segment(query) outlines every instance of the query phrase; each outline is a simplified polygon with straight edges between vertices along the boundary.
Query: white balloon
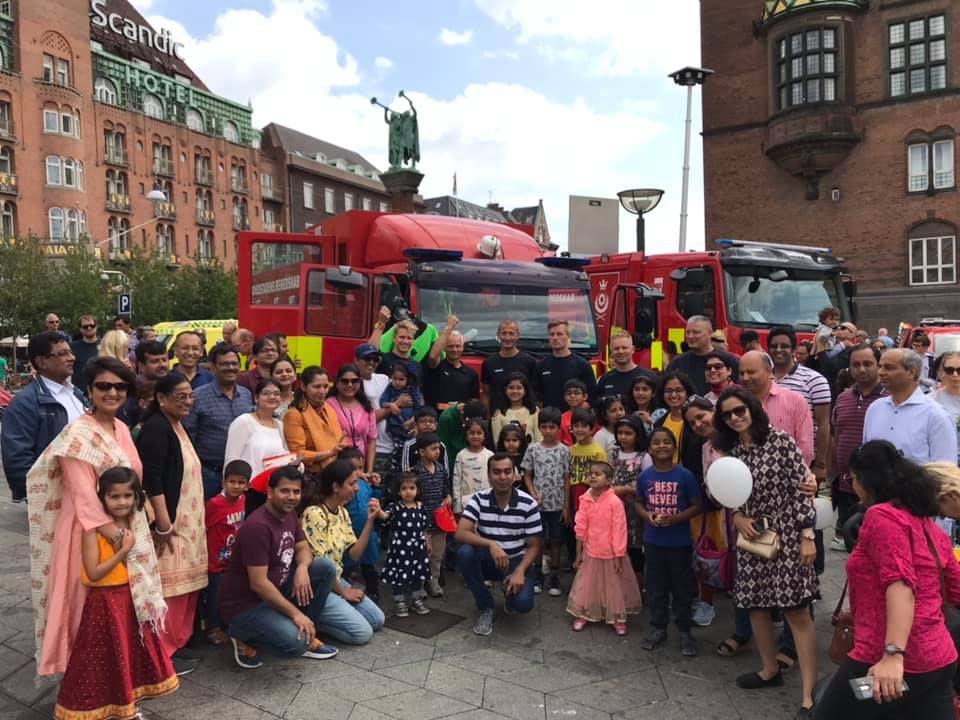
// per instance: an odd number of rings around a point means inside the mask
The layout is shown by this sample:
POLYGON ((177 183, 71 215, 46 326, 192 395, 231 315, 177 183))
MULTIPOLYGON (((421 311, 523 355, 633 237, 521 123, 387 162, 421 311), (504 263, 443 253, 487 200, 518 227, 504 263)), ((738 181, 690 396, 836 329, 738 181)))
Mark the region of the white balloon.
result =
POLYGON ((831 500, 823 497, 816 497, 813 502, 816 512, 815 530, 823 530, 834 525, 834 512, 831 500))
POLYGON ((713 462, 708 469, 706 476, 706 485, 712 497, 721 505, 730 509, 735 509, 744 505, 752 493, 752 475, 747 465, 737 458, 729 457, 723 457, 713 462))

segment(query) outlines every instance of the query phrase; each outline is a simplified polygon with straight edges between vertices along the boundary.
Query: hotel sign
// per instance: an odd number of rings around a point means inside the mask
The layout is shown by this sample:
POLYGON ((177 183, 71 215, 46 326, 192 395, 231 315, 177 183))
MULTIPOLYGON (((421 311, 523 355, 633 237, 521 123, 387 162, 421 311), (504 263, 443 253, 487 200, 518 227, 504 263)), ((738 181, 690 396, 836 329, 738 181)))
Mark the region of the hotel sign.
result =
POLYGON ((139 24, 117 13, 107 13, 105 6, 108 0, 90 0, 91 22, 93 26, 103 28, 115 34, 164 54, 183 60, 183 44, 174 41, 169 30, 165 29, 155 32, 151 27, 139 24))

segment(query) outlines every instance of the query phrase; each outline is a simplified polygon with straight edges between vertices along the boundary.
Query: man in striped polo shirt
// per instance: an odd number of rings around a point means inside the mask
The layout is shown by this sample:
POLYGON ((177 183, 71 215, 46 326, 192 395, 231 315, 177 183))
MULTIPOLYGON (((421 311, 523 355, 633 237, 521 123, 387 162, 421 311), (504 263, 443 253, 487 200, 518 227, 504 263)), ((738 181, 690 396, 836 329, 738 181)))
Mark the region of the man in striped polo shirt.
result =
POLYGON ((491 489, 474 494, 464 508, 455 537, 459 545, 457 554, 459 566, 480 613, 473 630, 479 636, 492 633, 494 616, 494 599, 484 580, 502 582, 504 594, 504 613, 528 613, 533 607, 534 599, 532 570, 542 551, 542 527, 539 509, 532 496, 513 487, 514 473, 513 461, 507 453, 497 452, 488 460, 488 477, 491 489))

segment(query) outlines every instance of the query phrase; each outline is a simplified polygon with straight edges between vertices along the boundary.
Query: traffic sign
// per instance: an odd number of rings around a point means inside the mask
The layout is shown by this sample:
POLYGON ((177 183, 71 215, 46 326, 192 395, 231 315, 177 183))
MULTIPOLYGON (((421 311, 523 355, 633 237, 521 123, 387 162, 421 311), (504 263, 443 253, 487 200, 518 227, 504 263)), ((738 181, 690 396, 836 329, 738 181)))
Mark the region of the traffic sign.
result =
POLYGON ((128 292, 118 294, 117 299, 117 315, 132 315, 132 294, 128 292))

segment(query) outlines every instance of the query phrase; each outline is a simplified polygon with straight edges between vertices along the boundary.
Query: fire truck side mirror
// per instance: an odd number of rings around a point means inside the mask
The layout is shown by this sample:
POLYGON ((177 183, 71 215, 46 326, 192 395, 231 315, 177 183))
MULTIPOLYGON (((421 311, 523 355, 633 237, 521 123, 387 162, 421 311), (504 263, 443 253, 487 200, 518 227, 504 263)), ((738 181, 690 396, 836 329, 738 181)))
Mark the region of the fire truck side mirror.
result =
POLYGON ((334 286, 350 288, 362 288, 366 285, 366 280, 365 276, 353 270, 346 266, 340 266, 335 268, 327 268, 325 271, 325 278, 326 282, 334 286))

